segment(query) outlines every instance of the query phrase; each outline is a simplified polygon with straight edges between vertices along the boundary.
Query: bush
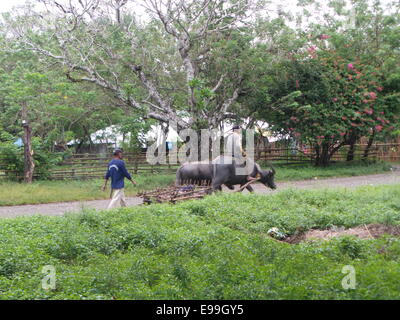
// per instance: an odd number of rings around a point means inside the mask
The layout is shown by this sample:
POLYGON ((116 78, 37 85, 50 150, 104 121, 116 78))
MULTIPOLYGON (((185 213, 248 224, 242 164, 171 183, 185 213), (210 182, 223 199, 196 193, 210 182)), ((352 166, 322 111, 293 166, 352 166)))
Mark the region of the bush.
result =
MULTIPOLYGON (((23 147, 20 147, 14 144, 15 139, 10 135, 3 133, 0 139, 0 170, 4 170, 7 178, 11 180, 20 180, 24 175, 24 154, 23 147)), ((47 179, 50 175, 50 169, 63 160, 63 153, 53 153, 49 152, 42 142, 40 138, 34 137, 32 140, 32 147, 34 151, 34 158, 35 166, 34 177, 38 179, 47 179)))

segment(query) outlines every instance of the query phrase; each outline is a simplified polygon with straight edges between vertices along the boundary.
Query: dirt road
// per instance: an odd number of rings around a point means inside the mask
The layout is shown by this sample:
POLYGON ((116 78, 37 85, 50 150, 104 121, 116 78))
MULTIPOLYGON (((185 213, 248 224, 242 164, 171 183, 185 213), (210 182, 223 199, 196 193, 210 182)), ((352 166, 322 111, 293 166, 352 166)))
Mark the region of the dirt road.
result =
MULTIPOLYGON (((275 193, 291 187, 304 189, 305 188, 321 188, 342 187, 351 188, 364 185, 373 185, 400 184, 400 170, 398 169, 392 172, 383 174, 361 176, 324 179, 297 181, 278 183, 278 189, 274 191, 267 189, 262 185, 258 184, 254 185, 255 192, 262 194, 275 193)), ((37 214, 52 216, 60 216, 68 212, 79 212, 83 207, 99 209, 106 209, 110 200, 96 200, 96 201, 70 202, 34 205, 10 206, 0 207, 0 218, 12 218, 20 216, 29 216, 37 214)), ((137 197, 127 198, 129 206, 134 206, 142 203, 142 199, 137 197)))

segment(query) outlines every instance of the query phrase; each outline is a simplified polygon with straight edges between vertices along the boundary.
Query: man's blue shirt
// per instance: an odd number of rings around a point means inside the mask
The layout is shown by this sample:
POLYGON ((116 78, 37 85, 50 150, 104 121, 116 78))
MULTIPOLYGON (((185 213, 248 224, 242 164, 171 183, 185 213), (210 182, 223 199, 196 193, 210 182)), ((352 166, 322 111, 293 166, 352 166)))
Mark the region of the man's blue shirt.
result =
POLYGON ((124 188, 124 179, 125 177, 130 180, 132 179, 125 166, 125 162, 122 160, 116 159, 114 159, 109 162, 107 172, 105 176, 105 179, 109 179, 111 176, 111 188, 114 189, 120 189, 124 188))

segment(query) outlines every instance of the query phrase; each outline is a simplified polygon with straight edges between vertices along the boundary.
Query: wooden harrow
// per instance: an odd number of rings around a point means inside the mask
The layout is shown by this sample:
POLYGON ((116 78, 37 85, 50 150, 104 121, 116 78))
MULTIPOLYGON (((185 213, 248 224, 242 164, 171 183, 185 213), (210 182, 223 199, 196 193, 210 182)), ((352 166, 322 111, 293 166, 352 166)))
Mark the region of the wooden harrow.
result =
MULTIPOLYGON (((203 197, 212 193, 212 188, 209 181, 202 181, 197 185, 198 181, 188 181, 188 183, 181 186, 172 186, 165 188, 159 188, 155 190, 140 193, 138 196, 143 198, 143 204, 162 203, 167 202, 175 204, 176 202, 186 200, 203 198, 203 197)), ((249 181, 235 192, 240 192, 244 190, 247 186, 260 180, 257 176, 256 178, 249 178, 249 181)))
POLYGON ((174 204, 179 201, 194 199, 199 199, 204 197, 212 192, 212 187, 208 183, 204 182, 199 185, 190 183, 180 186, 172 186, 165 188, 159 188, 155 190, 151 191, 143 192, 138 195, 143 198, 143 204, 161 203, 168 202, 174 204))

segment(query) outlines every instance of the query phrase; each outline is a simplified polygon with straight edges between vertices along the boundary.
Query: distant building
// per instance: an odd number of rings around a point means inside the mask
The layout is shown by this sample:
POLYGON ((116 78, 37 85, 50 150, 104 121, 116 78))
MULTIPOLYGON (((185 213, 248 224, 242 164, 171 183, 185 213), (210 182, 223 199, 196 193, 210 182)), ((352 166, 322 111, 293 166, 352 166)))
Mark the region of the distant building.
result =
POLYGON ((24 144, 22 139, 20 138, 19 138, 14 142, 14 146, 15 145, 19 147, 22 147, 24 144))
MULTIPOLYGON (((77 153, 97 153, 104 154, 108 153, 113 149, 117 147, 121 147, 124 143, 128 143, 130 139, 130 134, 125 134, 121 133, 121 127, 117 125, 113 125, 98 131, 91 134, 90 139, 90 143, 86 144, 81 143, 79 140, 73 140, 67 143, 69 148, 74 148, 77 153)), ((267 123, 256 123, 256 134, 255 141, 256 147, 267 147, 267 145, 273 142, 285 139, 285 137, 277 137, 273 136, 267 123)), ((164 128, 160 125, 153 125, 148 133, 143 133, 142 140, 147 142, 142 145, 142 150, 145 151, 151 145, 155 143, 159 145, 163 143, 164 128)), ((166 139, 166 150, 172 150, 178 143, 183 141, 175 130, 169 126, 166 139)), ((221 130, 220 137, 226 138, 232 131, 233 124, 224 123, 221 130)), ((244 144, 246 139, 245 134, 243 138, 244 144)))
MULTIPOLYGON (((68 147, 75 148, 76 153, 96 153, 105 154, 118 147, 122 147, 123 143, 128 143, 130 139, 130 134, 125 134, 121 133, 121 127, 117 125, 113 125, 103 129, 99 130, 90 135, 90 144, 83 144, 78 140, 73 140, 67 143, 68 147)), ((143 151, 147 149, 148 145, 154 143, 155 141, 160 144, 162 141, 162 135, 163 131, 161 125, 153 125, 148 133, 143 133, 143 140, 149 142, 142 145, 143 151)), ((176 131, 170 128, 167 137, 167 149, 172 150, 174 146, 180 139, 176 131)))

